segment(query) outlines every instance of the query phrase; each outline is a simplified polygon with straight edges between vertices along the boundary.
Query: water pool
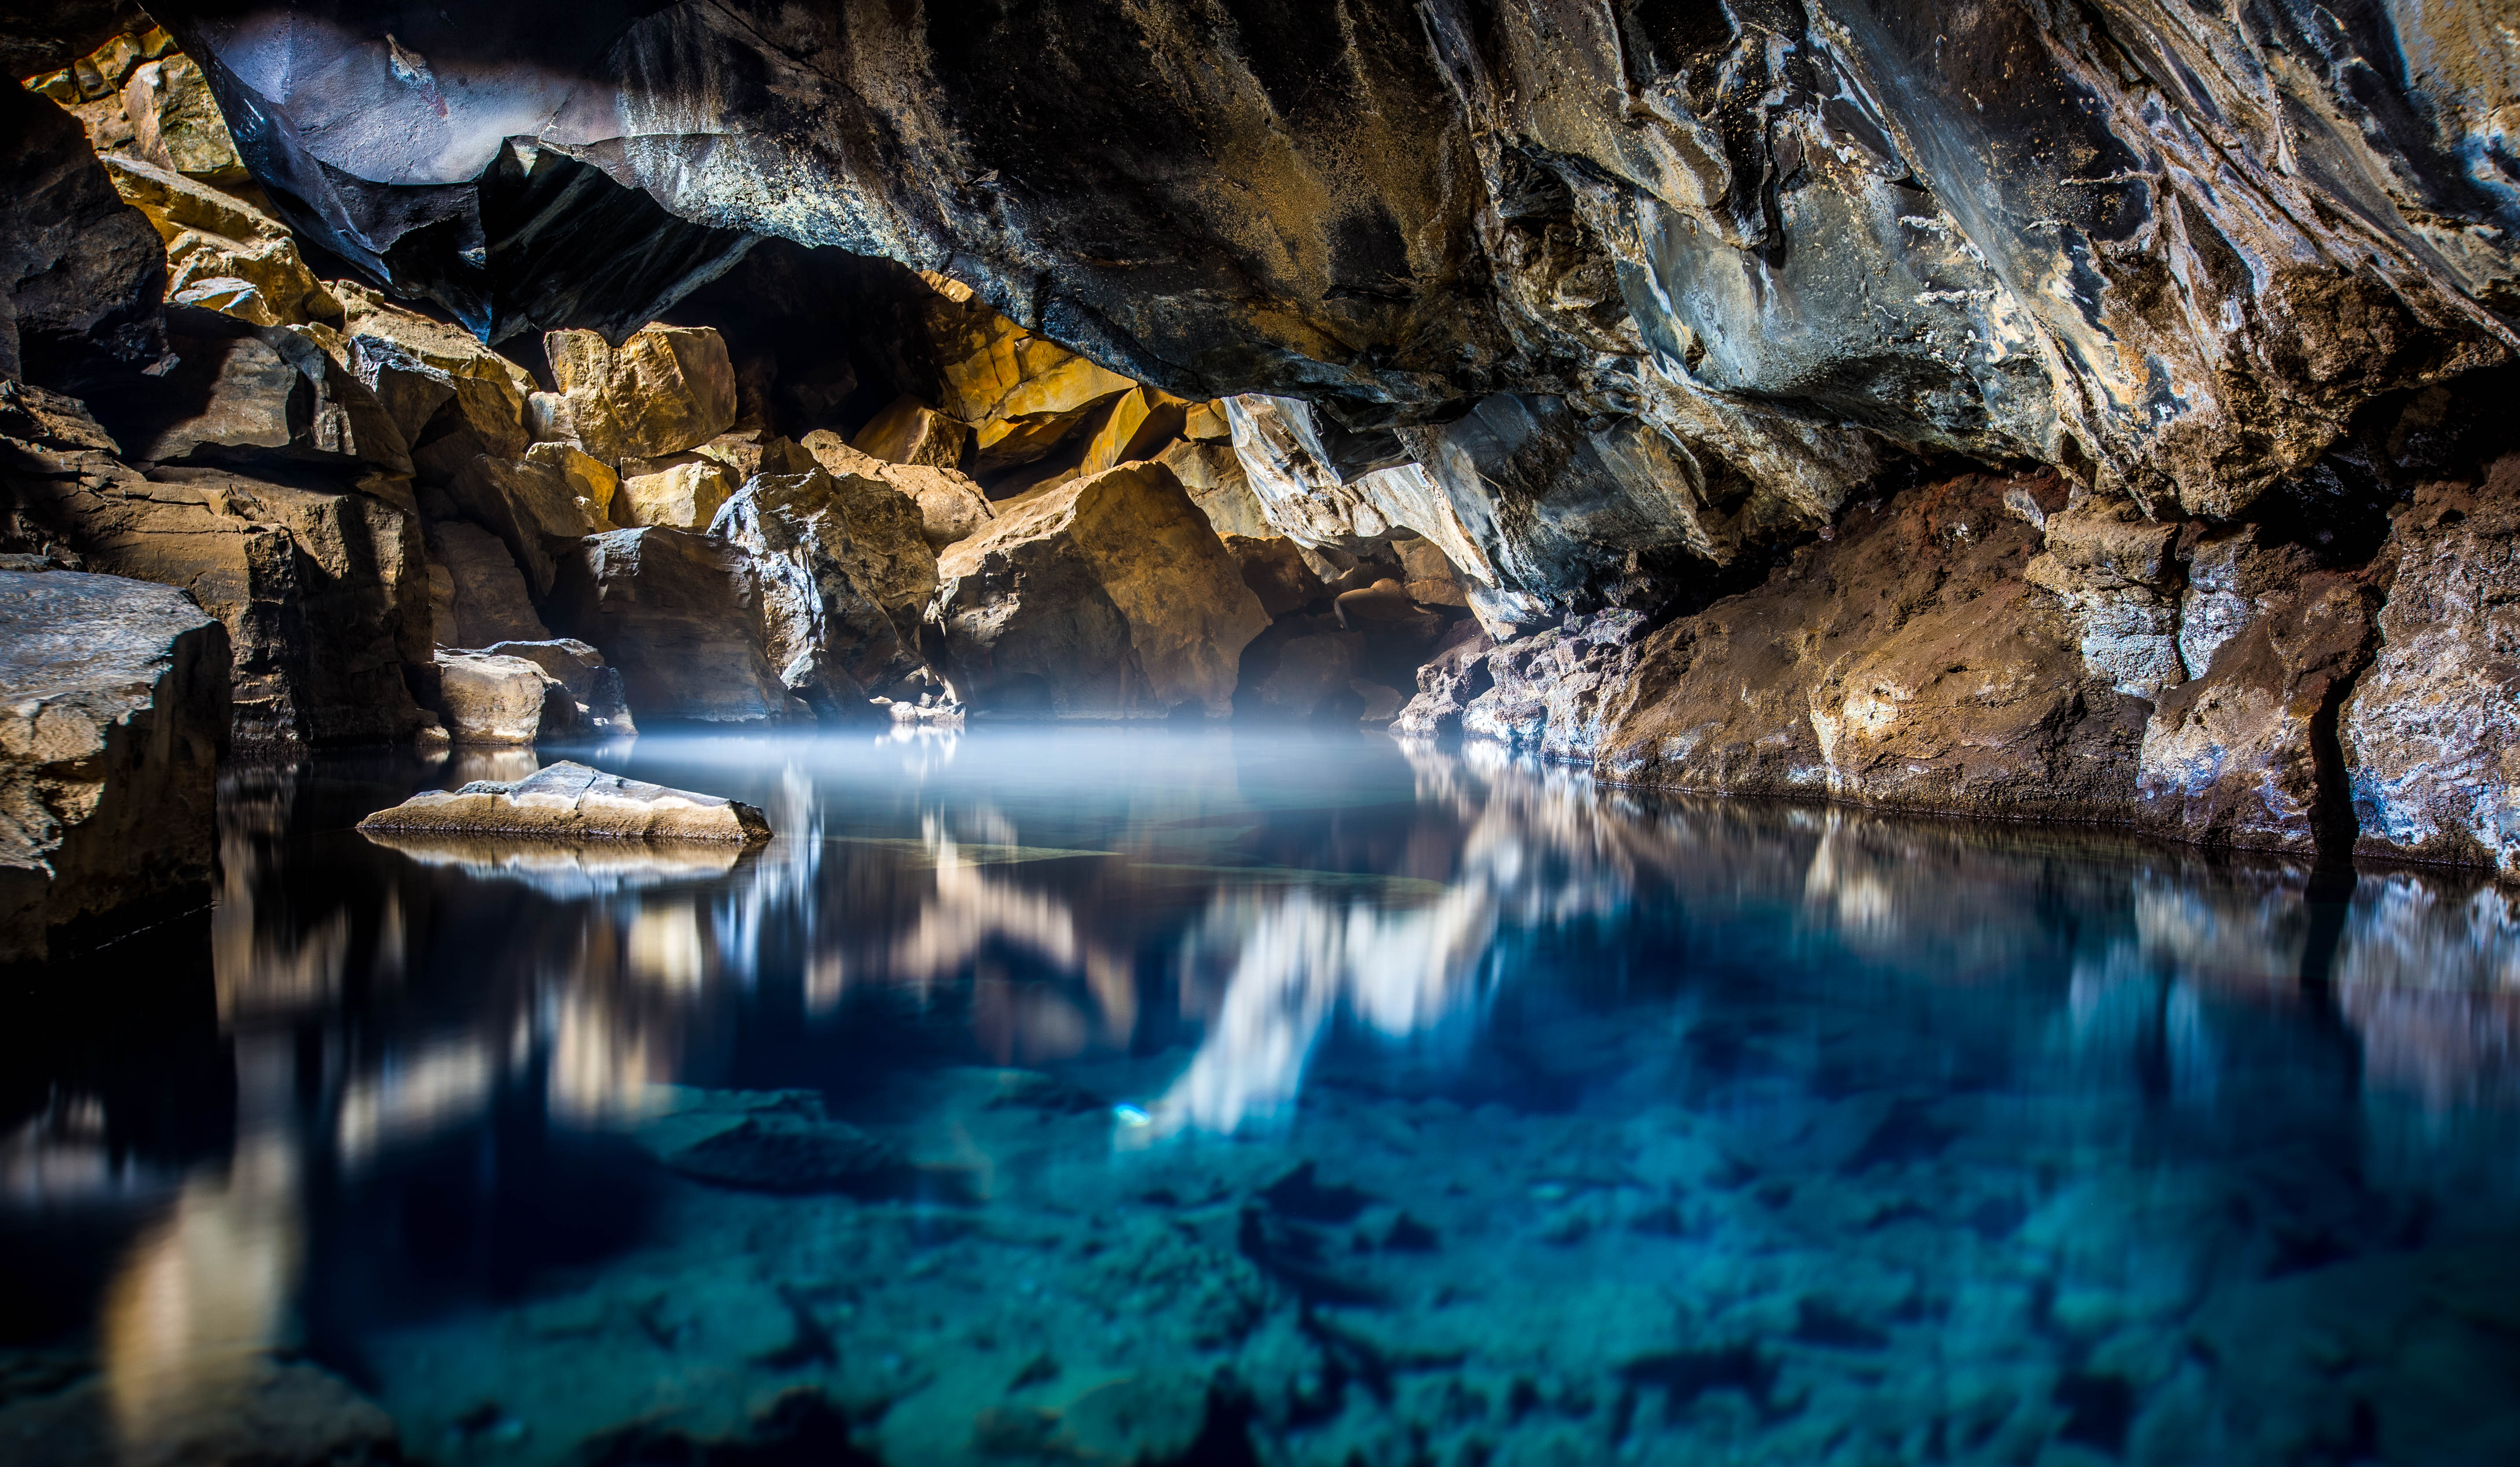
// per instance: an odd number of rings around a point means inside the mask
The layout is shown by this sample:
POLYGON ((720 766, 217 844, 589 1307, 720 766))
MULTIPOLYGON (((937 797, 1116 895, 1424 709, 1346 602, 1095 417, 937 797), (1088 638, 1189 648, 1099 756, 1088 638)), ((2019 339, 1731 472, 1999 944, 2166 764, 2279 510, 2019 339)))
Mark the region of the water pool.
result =
POLYGON ((419 787, 523 772, 530 755, 236 769, 223 787, 221 901, 202 973, 163 975, 181 1009, 18 1045, 0 1115, 0 1444, 112 1443, 127 1463, 206 1423, 384 1412, 408 1456, 451 1467, 925 1463, 2513 1463, 2520 1446, 2520 912, 2479 879, 2414 871, 2319 872, 2093 834, 1637 796, 1487 751, 1410 750, 1377 737, 991 728, 898 739, 657 738, 576 756, 621 773, 760 803, 780 836, 745 855, 373 844, 349 825, 419 787))

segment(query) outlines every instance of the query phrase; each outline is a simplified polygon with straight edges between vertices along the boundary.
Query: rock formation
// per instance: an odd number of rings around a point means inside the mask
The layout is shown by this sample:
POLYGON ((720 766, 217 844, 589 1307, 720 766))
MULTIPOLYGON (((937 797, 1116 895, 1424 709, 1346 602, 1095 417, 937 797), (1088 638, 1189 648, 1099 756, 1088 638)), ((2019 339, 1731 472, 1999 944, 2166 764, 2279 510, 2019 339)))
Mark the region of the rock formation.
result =
POLYGON ((213 784, 228 726, 226 639, 222 627, 180 590, 113 576, 0 569, 0 965, 63 958, 101 934, 206 902, 211 872, 213 784))
POLYGON ((555 619, 565 632, 596 647, 621 672, 625 702, 639 720, 683 720, 718 723, 784 719, 794 715, 789 693, 765 656, 760 587, 749 555, 715 538, 661 527, 590 535, 562 567, 553 601, 555 619))
POLYGON ((475 781, 454 792, 428 791, 360 821, 363 832, 486 835, 566 840, 628 840, 754 844, 773 834, 761 810, 742 802, 629 780, 563 760, 516 782, 475 781))

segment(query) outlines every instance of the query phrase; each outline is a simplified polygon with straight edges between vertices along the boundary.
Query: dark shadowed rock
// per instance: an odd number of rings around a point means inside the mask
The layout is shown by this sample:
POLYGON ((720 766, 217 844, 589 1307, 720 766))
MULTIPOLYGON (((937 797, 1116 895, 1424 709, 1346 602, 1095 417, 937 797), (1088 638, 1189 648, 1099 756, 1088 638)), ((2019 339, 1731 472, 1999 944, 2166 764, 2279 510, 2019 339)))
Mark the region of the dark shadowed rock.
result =
POLYGON ((226 739, 228 652, 222 627, 174 588, 120 577, 61 572, 0 572, 0 964, 58 958, 133 921, 155 919, 207 898, 213 840, 214 776, 226 739))
POLYGON ((789 1193, 889 1191, 911 1170, 908 1159, 895 1147, 826 1114, 819 1094, 812 1091, 713 1091, 676 1088, 669 1092, 671 1109, 640 1128, 638 1142, 667 1168, 698 1180, 739 1189, 789 1193))
POLYGON ((483 647, 507 640, 541 642, 551 635, 533 607, 523 576, 505 545, 495 536, 472 524, 449 522, 429 527, 430 545, 447 576, 448 615, 434 617, 435 641, 447 646, 483 647))
POLYGON ((78 122, 49 101, 13 84, 0 85, 0 374, 78 392, 94 380, 137 372, 158 360, 164 350, 160 305, 166 268, 164 251, 148 219, 120 200, 78 122))
MULTIPOLYGON (((881 558, 857 530, 867 515, 854 515, 832 477, 819 469, 803 475, 757 477, 720 512, 710 531, 750 554, 759 578, 766 652, 785 685, 828 720, 870 717, 868 691, 891 686, 922 665, 915 645, 879 597, 881 558)), ((873 535, 903 535, 910 524, 896 513, 871 526, 873 535)), ((874 492, 898 499, 878 483, 874 492)))
POLYGON ((640 528, 587 537, 563 565, 551 607, 553 619, 568 634, 594 645, 622 676, 625 701, 639 719, 747 722, 789 718, 792 699, 765 655, 758 576, 746 552, 718 538, 668 528, 640 528))

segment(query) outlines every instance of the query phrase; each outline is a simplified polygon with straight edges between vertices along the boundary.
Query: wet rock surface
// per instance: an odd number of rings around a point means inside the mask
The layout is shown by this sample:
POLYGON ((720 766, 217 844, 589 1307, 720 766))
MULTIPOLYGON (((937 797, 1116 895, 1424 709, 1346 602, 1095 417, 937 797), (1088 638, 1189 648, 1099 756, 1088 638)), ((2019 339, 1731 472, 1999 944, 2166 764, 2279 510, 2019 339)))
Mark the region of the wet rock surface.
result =
POLYGON ((139 922, 159 919, 206 900, 212 848, 211 797, 215 765, 226 744, 228 656, 222 627, 181 591, 131 579, 68 572, 0 571, 0 965, 58 959, 139 922))
POLYGON ((501 835, 531 839, 685 841, 746 844, 767 840, 772 833, 760 810, 748 804, 626 779, 563 760, 518 781, 473 781, 453 792, 428 792, 360 821, 360 829, 391 833, 501 835))

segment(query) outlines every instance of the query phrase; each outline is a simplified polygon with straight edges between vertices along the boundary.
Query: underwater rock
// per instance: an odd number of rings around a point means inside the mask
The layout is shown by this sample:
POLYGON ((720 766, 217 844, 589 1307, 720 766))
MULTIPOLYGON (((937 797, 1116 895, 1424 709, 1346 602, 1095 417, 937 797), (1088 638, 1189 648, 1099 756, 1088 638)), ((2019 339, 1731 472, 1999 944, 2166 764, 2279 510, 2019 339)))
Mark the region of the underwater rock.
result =
POLYGON ((142 581, 77 572, 0 572, 0 964, 59 958, 127 918, 155 919, 206 897, 212 852, 214 770, 226 743, 228 654, 224 629, 180 590, 142 581))
POLYGON ((749 844, 769 839, 772 833, 760 809, 738 802, 628 780, 568 760, 549 765, 520 781, 474 781, 454 792, 428 791, 362 819, 359 829, 417 834, 495 835, 566 840, 589 839, 749 844))
POLYGON ((2370 665, 2344 703, 2338 730, 2363 854, 2489 864, 2504 876, 2520 875, 2520 710, 2511 697, 2520 633, 2509 596, 2520 580, 2520 455, 2494 462, 2482 484, 2446 481, 2424 485, 2399 512, 2382 560, 2392 574, 2370 665))
POLYGON ((636 1134, 640 1145, 672 1170, 720 1186, 783 1193, 889 1191, 912 1168, 899 1148, 826 1115, 820 1095, 813 1091, 695 1090, 662 1086, 669 1110, 642 1125, 636 1134))
POLYGON ((530 746, 542 735, 567 732, 574 722, 573 706, 564 689, 534 662, 514 656, 440 648, 433 659, 439 686, 437 710, 455 746, 530 746))
POLYGON ((790 695, 766 658, 759 580, 748 553, 720 539, 672 528, 647 527, 586 537, 562 564, 549 610, 558 629, 595 646, 621 675, 626 702, 638 717, 725 722, 780 721, 792 715, 790 695))
POLYGON ((366 1467, 402 1460, 399 1432, 387 1413, 338 1377, 313 1365, 256 1356, 200 1398, 134 1422, 115 1405, 108 1379, 94 1376, 65 1391, 16 1401, 0 1409, 0 1458, 46 1467, 110 1467, 110 1463, 152 1467, 366 1467))
POLYGON ((431 634, 429 582, 419 519, 382 497, 320 477, 293 479, 202 467, 161 467, 145 475, 99 452, 55 456, 45 476, 10 476, 18 518, 76 552, 88 569, 181 587, 226 625, 234 664, 235 739, 244 744, 394 743, 409 737, 422 718, 401 672, 404 663, 428 664, 431 634))
POLYGON ((938 589, 930 619, 938 625, 956 691, 973 709, 1050 712, 1061 716, 1159 717, 1186 704, 1216 717, 1228 712, 1242 650, 1270 620, 1232 558, 1169 471, 1157 464, 1132 464, 998 505, 999 515, 982 533, 950 547, 937 562, 938 589))
POLYGON ((650 325, 613 347, 593 330, 551 331, 544 340, 548 358, 578 445, 596 459, 616 466, 627 458, 651 458, 696 448, 726 432, 737 421, 736 376, 723 340, 715 330, 650 325))

